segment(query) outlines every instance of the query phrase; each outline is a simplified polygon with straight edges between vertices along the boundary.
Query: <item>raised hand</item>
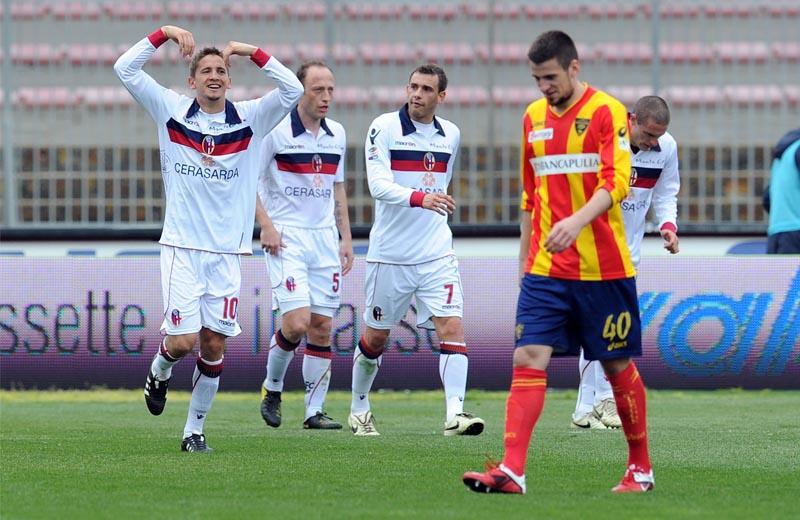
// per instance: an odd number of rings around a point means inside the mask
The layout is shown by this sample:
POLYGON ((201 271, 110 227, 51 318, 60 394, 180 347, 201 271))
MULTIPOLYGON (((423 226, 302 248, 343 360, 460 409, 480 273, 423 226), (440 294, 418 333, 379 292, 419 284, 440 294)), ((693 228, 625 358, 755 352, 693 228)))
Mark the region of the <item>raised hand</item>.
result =
POLYGON ((257 47, 246 43, 230 41, 227 46, 223 49, 222 54, 226 67, 230 67, 230 56, 234 55, 245 56, 251 56, 257 49, 257 47))
POLYGON ((181 55, 185 57, 190 57, 194 54, 195 44, 192 33, 179 27, 170 25, 167 25, 160 28, 166 37, 174 41, 179 47, 181 55))

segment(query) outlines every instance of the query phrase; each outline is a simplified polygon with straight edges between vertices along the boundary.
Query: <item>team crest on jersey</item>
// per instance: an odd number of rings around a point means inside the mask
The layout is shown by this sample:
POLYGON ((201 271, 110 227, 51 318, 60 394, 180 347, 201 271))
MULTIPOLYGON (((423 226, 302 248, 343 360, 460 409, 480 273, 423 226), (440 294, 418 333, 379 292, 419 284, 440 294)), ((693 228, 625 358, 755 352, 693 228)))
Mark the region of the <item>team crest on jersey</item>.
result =
POLYGON ((182 320, 182 318, 178 309, 173 309, 171 313, 171 320, 174 326, 179 326, 182 320))
POLYGON ((635 167, 632 167, 631 171, 630 184, 631 187, 635 186, 636 181, 638 178, 638 173, 635 167))
POLYGON ((431 152, 427 152, 424 156, 423 161, 423 165, 425 169, 429 172, 433 170, 435 166, 436 162, 435 155, 431 152))
POLYGON ((289 292, 293 292, 296 288, 296 283, 293 277, 292 278, 291 276, 286 278, 285 285, 286 287, 289 292))
POLYGON ((209 135, 205 135, 201 142, 201 146, 203 153, 208 155, 212 155, 214 151, 215 147, 215 142, 213 136, 209 135))
POLYGON ((524 331, 524 324, 517 324, 515 328, 515 336, 516 340, 520 340, 524 331))
POLYGON ((587 129, 590 123, 590 119, 582 118, 576 118, 575 123, 575 130, 578 136, 581 136, 587 129))
POLYGON ((314 154, 311 161, 313 171, 317 173, 320 173, 322 169, 323 163, 321 156, 318 154, 314 154))
POLYGON ((373 317, 375 320, 380 321, 383 319, 383 312, 380 306, 374 306, 372 312, 373 317))

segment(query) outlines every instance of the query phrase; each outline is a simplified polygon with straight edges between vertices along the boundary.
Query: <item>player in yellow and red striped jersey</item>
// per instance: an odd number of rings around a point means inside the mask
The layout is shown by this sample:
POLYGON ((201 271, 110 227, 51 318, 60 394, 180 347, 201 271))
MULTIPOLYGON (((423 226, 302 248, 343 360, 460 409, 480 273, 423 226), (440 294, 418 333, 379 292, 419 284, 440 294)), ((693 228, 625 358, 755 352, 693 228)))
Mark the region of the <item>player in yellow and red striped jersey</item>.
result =
POLYGON ((577 80, 580 66, 574 41, 562 31, 549 31, 536 38, 528 53, 532 74, 544 97, 530 104, 523 118, 521 174, 523 182, 520 258, 520 290, 516 321, 516 341, 511 388, 507 402, 503 462, 482 472, 467 472, 462 479, 473 492, 525 493, 525 466, 531 435, 543 408, 547 383, 546 369, 552 355, 578 355, 581 344, 587 359, 600 360, 610 381, 629 448, 627 471, 613 492, 641 492, 653 489, 654 481, 647 440, 645 388, 631 357, 641 355, 641 332, 634 268, 627 245, 620 203, 629 191, 631 160, 627 112, 623 105, 611 96, 577 80))

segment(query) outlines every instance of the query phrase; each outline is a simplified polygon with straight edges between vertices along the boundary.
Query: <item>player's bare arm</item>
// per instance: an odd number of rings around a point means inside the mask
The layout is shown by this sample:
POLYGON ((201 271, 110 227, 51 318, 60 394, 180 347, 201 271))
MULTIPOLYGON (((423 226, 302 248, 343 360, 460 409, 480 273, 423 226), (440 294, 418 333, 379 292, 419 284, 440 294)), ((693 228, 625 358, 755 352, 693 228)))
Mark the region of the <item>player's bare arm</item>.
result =
POLYGON ((522 210, 520 216, 520 239, 519 262, 518 276, 520 283, 525 274, 530 247, 530 243, 532 230, 532 225, 531 221, 532 217, 532 212, 522 210))
POLYGON ((226 47, 222 50, 223 59, 227 67, 230 67, 230 57, 234 55, 249 57, 258 49, 256 46, 242 42, 230 41, 226 47))
POLYGON ((349 219, 347 198, 344 184, 343 182, 334 184, 334 214, 337 228, 341 238, 339 255, 342 268, 342 275, 347 275, 352 268, 354 257, 353 247, 349 219))
POLYGON ((256 205, 256 220, 261 228, 260 235, 260 241, 262 249, 271 255, 278 255, 285 245, 282 241, 281 234, 274 226, 268 214, 262 205, 259 198, 257 196, 256 205))
POLYGON ((447 215, 452 214, 455 208, 455 201, 453 197, 444 193, 427 193, 423 199, 421 207, 425 209, 431 210, 441 215, 447 215))
POLYGON ((583 227, 605 212, 611 207, 612 199, 608 191, 602 189, 595 192, 586 205, 568 217, 557 222, 552 228, 545 241, 544 246, 546 250, 552 254, 566 250, 574 243, 583 227))
POLYGON ((179 27, 171 25, 164 25, 161 29, 165 36, 175 42, 179 47, 181 55, 188 58, 194 54, 195 44, 192 33, 179 27))

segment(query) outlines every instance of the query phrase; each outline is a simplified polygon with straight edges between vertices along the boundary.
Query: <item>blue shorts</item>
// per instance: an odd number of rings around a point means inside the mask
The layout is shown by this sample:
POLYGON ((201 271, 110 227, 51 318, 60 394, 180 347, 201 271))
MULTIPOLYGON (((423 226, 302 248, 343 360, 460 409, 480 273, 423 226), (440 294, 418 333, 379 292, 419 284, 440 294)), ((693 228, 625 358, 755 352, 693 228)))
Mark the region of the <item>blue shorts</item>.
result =
POLYGON ((558 279, 536 275, 526 274, 522 281, 516 316, 516 347, 531 345, 552 346, 554 356, 577 356, 582 346, 586 360, 614 359, 641 355, 641 327, 635 278, 604 281, 579 281, 558 279))

